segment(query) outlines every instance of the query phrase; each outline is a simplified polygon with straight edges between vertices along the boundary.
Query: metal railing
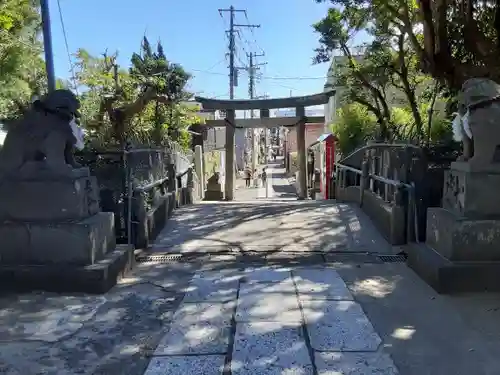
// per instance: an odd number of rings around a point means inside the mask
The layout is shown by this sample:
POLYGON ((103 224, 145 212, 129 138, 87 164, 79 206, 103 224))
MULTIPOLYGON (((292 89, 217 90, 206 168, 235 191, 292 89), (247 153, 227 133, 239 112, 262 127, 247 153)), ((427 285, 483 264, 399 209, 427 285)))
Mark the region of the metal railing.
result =
POLYGON ((369 166, 368 161, 364 160, 362 164, 362 169, 359 169, 339 163, 336 163, 336 180, 340 187, 345 187, 346 175, 346 171, 351 172, 358 176, 360 181, 359 185, 360 189, 359 203, 361 207, 364 201, 365 191, 368 188, 370 179, 395 188, 396 192, 394 199, 395 203, 399 205, 404 205, 404 198, 406 195, 406 236, 407 240, 414 239, 418 242, 419 236, 418 222, 416 215, 416 206, 415 187, 414 183, 406 183, 374 174, 369 172, 369 166))
MULTIPOLYGON (((101 202, 101 207, 103 211, 115 213, 115 233, 118 243, 134 243, 137 231, 143 224, 144 214, 171 192, 175 192, 178 186, 186 187, 189 182, 187 176, 188 172, 193 169, 193 154, 185 151, 176 142, 171 142, 164 148, 131 148, 123 150, 87 150, 76 155, 79 161, 90 168, 92 174, 97 177, 100 190, 101 202)), ((161 223, 161 211, 154 216, 155 227, 159 227, 161 223)), ((175 194, 170 194, 172 200, 176 198, 175 194)), ((169 209, 174 205, 172 201, 169 209)))
MULTIPOLYGON (((124 160, 126 171, 127 213, 126 237, 129 245, 134 242, 137 246, 139 229, 133 230, 133 225, 139 227, 144 224, 145 217, 150 209, 159 209, 150 205, 145 200, 143 195, 148 195, 150 199, 154 200, 151 196, 157 195, 170 200, 166 203, 168 212, 173 209, 172 204, 178 199, 175 195, 178 188, 188 187, 189 181, 183 182, 191 170, 194 174, 193 155, 184 152, 178 144, 171 142, 168 148, 162 150, 140 149, 132 149, 124 151, 124 160), (152 179, 137 178, 136 174, 137 170, 131 163, 131 156, 140 153, 150 154, 152 152, 156 153, 162 163, 161 168, 162 172, 158 174, 152 179), (133 208, 140 205, 140 207, 133 208)), ((155 227, 162 227, 165 223, 167 212, 162 212, 155 221, 155 227)), ((149 156, 150 169, 154 169, 151 164, 153 159, 149 156)))

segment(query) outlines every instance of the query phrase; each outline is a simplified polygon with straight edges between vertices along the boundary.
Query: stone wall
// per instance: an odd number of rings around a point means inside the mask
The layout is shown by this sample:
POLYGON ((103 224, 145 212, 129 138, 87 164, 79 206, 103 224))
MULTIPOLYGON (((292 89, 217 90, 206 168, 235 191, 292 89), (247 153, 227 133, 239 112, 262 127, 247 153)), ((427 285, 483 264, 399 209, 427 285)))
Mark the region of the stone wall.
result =
MULTIPOLYGON (((401 245, 406 243, 406 220, 404 207, 391 203, 385 201, 377 195, 369 190, 365 190, 362 207, 363 211, 371 218, 377 228, 392 245, 401 245)), ((336 197, 338 201, 347 202, 353 202, 360 204, 360 186, 351 186, 343 187, 337 186, 336 193, 336 197)))

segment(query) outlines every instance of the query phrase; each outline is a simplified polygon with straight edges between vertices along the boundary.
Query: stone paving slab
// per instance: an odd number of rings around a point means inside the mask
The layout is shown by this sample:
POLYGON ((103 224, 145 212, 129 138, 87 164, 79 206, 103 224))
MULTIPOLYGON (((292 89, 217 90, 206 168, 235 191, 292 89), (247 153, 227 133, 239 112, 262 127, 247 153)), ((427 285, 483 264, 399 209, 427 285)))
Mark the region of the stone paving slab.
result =
POLYGON ((235 303, 217 303, 182 303, 171 320, 178 325, 186 327, 203 322, 221 326, 230 325, 233 316, 235 303))
MULTIPOLYGON (((201 270, 195 273, 192 280, 198 279, 202 279, 206 281, 215 282, 223 282, 230 283, 228 282, 239 281, 243 277, 243 273, 240 269, 228 268, 214 271, 210 270, 201 270)), ((229 259, 221 258, 220 260, 218 255, 216 261, 222 262, 229 261, 233 261, 236 256, 229 256, 229 259)))
POLYGON ((172 355, 195 354, 199 355, 206 354, 226 354, 228 347, 231 327, 228 325, 221 326, 205 322, 200 323, 187 326, 180 324, 172 324, 169 331, 160 342, 154 354, 155 356, 162 355, 172 355))
POLYGON ((223 373, 225 357, 220 355, 207 355, 205 356, 187 356, 161 357, 153 358, 150 363, 144 375, 196 375, 200 374, 207 375, 222 375, 223 373))
POLYGON ((265 293, 279 293, 296 296, 296 288, 294 283, 291 279, 287 279, 281 282, 267 283, 244 283, 240 284, 240 289, 239 298, 245 298, 248 294, 265 293))
POLYGON ((305 320, 312 348, 318 351, 376 351, 381 343, 381 340, 363 311, 359 304, 351 301, 333 301, 307 300, 301 302, 303 308, 305 320))
POLYGON ((225 279, 223 277, 217 281, 204 278, 193 278, 189 286, 186 288, 183 302, 216 302, 235 301, 237 296, 238 287, 239 281, 231 278, 225 279))
POLYGON ((317 352, 315 355, 315 362, 318 375, 398 375, 399 373, 397 369, 389 355, 384 353, 362 353, 336 352, 338 353, 317 352))
POLYGON ((317 268, 311 268, 307 269, 298 269, 293 271, 294 278, 299 294, 299 300, 310 299, 339 300, 353 300, 352 294, 351 294, 343 280, 335 270, 326 268, 319 269, 317 268))
POLYGON ((232 375, 313 375, 313 368, 301 329, 294 326, 289 326, 281 322, 255 322, 251 323, 237 323, 231 366, 232 375))
POLYGON ((265 283, 279 282, 283 282, 287 280, 291 280, 291 274, 289 268, 276 267, 267 267, 266 266, 262 267, 248 268, 245 270, 244 283, 254 283, 258 282, 265 283))
POLYGON ((293 322, 300 325, 302 319, 302 315, 299 306, 297 296, 294 294, 287 295, 280 293, 268 293, 264 294, 256 293, 250 293, 240 296, 238 303, 236 314, 236 322, 253 322, 257 321, 276 322, 293 322))

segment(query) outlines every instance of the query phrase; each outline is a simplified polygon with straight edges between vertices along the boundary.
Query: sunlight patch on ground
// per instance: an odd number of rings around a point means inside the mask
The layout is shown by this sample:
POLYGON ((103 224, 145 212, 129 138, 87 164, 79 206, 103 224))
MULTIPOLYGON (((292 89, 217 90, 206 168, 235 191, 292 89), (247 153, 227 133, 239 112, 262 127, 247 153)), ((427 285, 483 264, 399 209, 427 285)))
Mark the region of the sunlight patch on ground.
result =
POLYGON ((412 327, 403 327, 401 328, 396 328, 392 334, 391 336, 396 339, 403 340, 410 340, 413 336, 416 330, 412 327))
POLYGON ((360 293, 368 295, 377 298, 382 298, 393 292, 396 286, 395 283, 381 277, 377 277, 371 278, 355 282, 352 289, 355 293, 360 293))

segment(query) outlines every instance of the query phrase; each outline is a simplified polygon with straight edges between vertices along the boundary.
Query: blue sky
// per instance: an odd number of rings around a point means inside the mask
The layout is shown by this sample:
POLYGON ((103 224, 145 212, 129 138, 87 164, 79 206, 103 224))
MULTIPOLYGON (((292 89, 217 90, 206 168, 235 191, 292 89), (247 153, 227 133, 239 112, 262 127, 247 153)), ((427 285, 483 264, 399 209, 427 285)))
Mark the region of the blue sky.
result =
MULTIPOLYGON (((229 24, 229 14, 219 15, 218 8, 228 8, 231 4, 237 9, 247 9, 248 21, 243 14, 236 14, 236 24, 262 24, 252 32, 246 29, 242 30, 241 39, 237 37, 238 65, 246 62, 245 52, 264 52, 266 57, 258 58, 258 62, 268 62, 261 70, 263 78, 256 84, 257 95, 267 94, 273 97, 310 94, 322 91, 326 78, 327 64, 312 66, 312 59, 318 39, 310 26, 326 14, 327 6, 310 0, 185 0, 181 1, 167 0, 60 0, 71 54, 79 48, 86 48, 91 54, 98 55, 106 50, 119 52, 119 62, 121 66, 128 66, 132 52, 138 52, 143 34, 147 36, 151 43, 161 40, 168 59, 181 64, 194 75, 189 87, 193 91, 209 97, 228 98, 228 60, 224 58, 227 52, 228 42, 225 32, 229 24), (318 79, 271 79, 280 77, 318 77, 318 79)), ((56 0, 50 0, 54 52, 56 75, 60 77, 70 77, 69 64, 56 0)), ((246 73, 241 72, 235 98, 247 98, 248 81, 246 73)))

